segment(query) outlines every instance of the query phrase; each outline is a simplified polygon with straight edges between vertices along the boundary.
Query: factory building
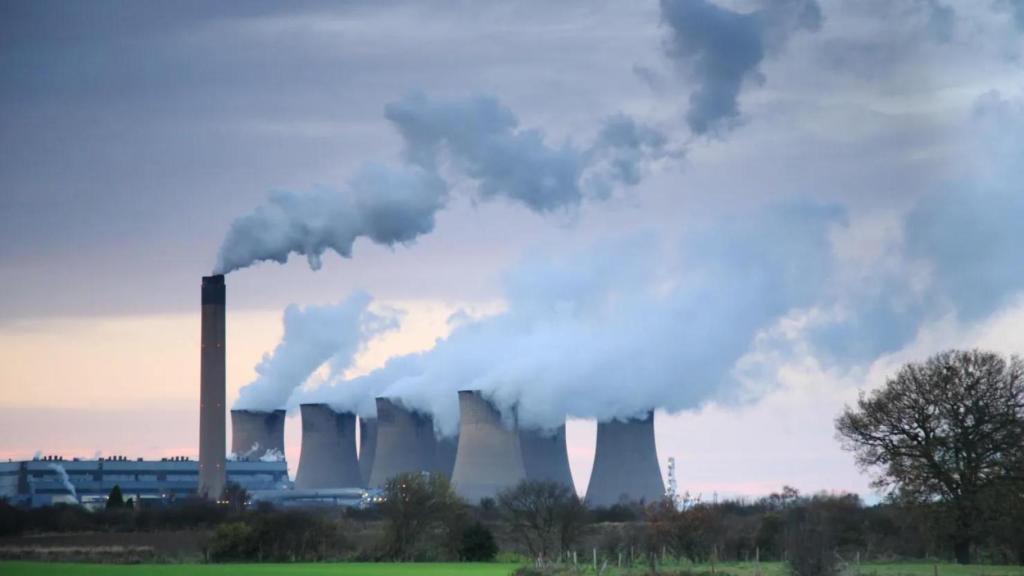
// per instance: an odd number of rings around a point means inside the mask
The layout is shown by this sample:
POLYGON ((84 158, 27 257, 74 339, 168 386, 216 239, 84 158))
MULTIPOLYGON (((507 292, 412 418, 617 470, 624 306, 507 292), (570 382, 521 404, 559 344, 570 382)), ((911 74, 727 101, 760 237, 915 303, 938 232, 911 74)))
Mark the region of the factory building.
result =
MULTIPOLYGON (((80 503, 86 505, 102 505, 115 485, 119 486, 125 499, 130 498, 144 505, 148 503, 165 503, 197 494, 199 490, 199 466, 197 461, 182 457, 157 460, 130 459, 123 457, 65 460, 57 456, 24 461, 0 462, 0 497, 14 503, 33 506, 40 506, 61 503, 80 503)), ((238 484, 249 492, 283 490, 290 487, 286 461, 238 461, 226 460, 226 481, 238 484)))

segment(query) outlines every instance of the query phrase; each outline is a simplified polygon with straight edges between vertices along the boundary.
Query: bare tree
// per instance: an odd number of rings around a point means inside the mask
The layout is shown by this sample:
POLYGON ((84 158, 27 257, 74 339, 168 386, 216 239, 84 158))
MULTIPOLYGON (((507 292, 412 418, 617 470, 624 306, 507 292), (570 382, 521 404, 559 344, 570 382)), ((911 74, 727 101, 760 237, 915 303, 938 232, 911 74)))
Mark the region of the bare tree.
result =
POLYGON ((408 473, 395 476, 388 481, 384 489, 384 500, 379 507, 386 521, 386 554, 391 558, 402 560, 415 560, 424 557, 425 550, 442 550, 448 558, 457 558, 465 512, 463 503, 454 493, 448 481, 441 474, 408 473))
POLYGON ((585 511, 576 494, 568 487, 560 483, 541 481, 523 481, 513 488, 504 491, 498 495, 498 507, 512 534, 527 550, 533 558, 550 558, 553 552, 570 548, 575 542, 585 521, 585 511))
POLYGON ((984 492, 1000 484, 1021 482, 1024 457, 1024 362, 1014 356, 1008 362, 996 354, 974 350, 946 352, 932 357, 922 364, 908 364, 882 387, 868 395, 862 393, 855 409, 848 406, 836 421, 837 435, 847 450, 854 452, 858 463, 863 469, 876 471, 875 486, 896 489, 900 495, 919 501, 941 502, 951 516, 954 553, 959 563, 970 563, 972 542, 977 528, 980 500, 984 492))

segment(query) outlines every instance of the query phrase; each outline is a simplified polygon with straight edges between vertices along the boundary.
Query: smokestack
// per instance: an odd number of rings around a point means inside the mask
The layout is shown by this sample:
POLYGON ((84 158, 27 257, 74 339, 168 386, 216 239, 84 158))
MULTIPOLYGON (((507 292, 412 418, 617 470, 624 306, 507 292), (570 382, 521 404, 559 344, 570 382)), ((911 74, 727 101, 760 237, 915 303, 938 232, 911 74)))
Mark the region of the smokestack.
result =
POLYGON ((380 397, 376 399, 377 415, 377 437, 372 470, 368 484, 370 488, 381 488, 389 479, 401 473, 431 471, 435 468, 436 439, 434 433, 432 419, 428 416, 407 409, 387 398, 380 397))
POLYGON ((556 482, 566 486, 575 492, 574 482, 571 473, 567 454, 565 425, 563 424, 553 431, 533 429, 519 429, 519 435, 526 478, 530 480, 556 482))
POLYGON ((458 449, 452 479, 452 484, 457 494, 473 504, 484 498, 494 498, 500 491, 514 486, 526 477, 518 434, 503 423, 500 412, 476 390, 459 391, 460 416, 458 449))
POLYGON ((653 421, 654 415, 652 410, 643 418, 624 421, 615 420, 598 423, 595 459, 586 497, 586 505, 594 507, 610 506, 625 501, 654 502, 664 497, 665 491, 656 451, 653 421))
POLYGON ((377 439, 377 420, 360 417, 359 420, 360 432, 359 469, 363 487, 369 486, 369 481, 373 466, 377 439))
POLYGON ((451 437, 446 437, 438 438, 436 442, 435 471, 441 474, 450 480, 453 472, 458 446, 458 435, 451 437))
POLYGON ((225 468, 225 385, 226 381, 225 360, 225 316, 226 290, 223 274, 202 277, 200 414, 199 449, 199 472, 198 493, 205 498, 217 500, 221 497, 226 479, 225 468))
POLYGON ((301 404, 302 432, 302 442, 300 459, 295 481, 295 489, 306 489, 359 487, 362 485, 356 453, 355 434, 355 415, 348 412, 337 413, 325 404, 301 404))
POLYGON ((252 410, 237 410, 231 410, 232 436, 231 452, 240 460, 258 460, 270 451, 284 456, 284 428, 286 411, 281 409, 268 412, 252 410))

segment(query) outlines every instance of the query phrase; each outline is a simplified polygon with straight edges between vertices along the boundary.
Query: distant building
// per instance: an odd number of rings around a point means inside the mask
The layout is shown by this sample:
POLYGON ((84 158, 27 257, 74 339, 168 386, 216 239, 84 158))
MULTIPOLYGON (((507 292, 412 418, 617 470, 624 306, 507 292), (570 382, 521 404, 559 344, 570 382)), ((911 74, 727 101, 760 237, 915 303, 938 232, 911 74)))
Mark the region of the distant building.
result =
MULTIPOLYGON (((41 506, 58 503, 80 503, 86 506, 101 506, 115 485, 119 486, 125 499, 132 498, 141 504, 164 503, 198 494, 198 461, 185 458, 167 458, 159 460, 133 460, 123 457, 65 460, 58 457, 46 457, 24 461, 0 462, 0 497, 20 505, 41 506)), ((291 488, 286 461, 229 461, 226 465, 227 481, 238 484, 251 493, 285 490, 291 488)))

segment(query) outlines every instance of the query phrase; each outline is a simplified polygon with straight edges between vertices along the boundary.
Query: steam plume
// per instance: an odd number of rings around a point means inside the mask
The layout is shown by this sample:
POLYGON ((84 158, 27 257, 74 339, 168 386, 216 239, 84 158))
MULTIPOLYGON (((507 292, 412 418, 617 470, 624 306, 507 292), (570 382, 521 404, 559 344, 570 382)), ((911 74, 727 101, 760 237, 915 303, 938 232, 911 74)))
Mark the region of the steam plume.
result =
POLYGON ((644 163, 665 156, 666 138, 657 131, 620 114, 611 118, 589 148, 579 148, 567 142, 552 147, 541 130, 521 127, 514 113, 492 97, 479 96, 450 101, 438 101, 416 93, 388 105, 384 114, 404 139, 405 163, 394 166, 370 164, 361 169, 342 191, 322 190, 304 194, 277 192, 252 212, 234 220, 220 248, 215 273, 228 273, 261 261, 286 262, 291 254, 305 255, 312 269, 320 268, 322 256, 329 249, 348 259, 358 237, 383 245, 409 244, 434 229, 436 215, 448 203, 450 184, 440 174, 446 165, 472 182, 480 199, 504 198, 540 213, 572 209, 588 198, 606 198, 615 184, 633 185, 639 181, 644 163))
POLYGON ((729 128, 740 116, 738 98, 743 82, 764 80, 758 69, 765 57, 781 51, 792 35, 800 30, 815 31, 820 28, 822 19, 820 8, 815 0, 764 0, 762 8, 750 13, 742 13, 723 8, 707 0, 661 0, 661 15, 670 32, 665 52, 696 82, 696 89, 691 93, 686 120, 691 130, 698 135, 729 128))
POLYGON ((396 318, 376 314, 367 310, 372 298, 364 292, 358 292, 336 305, 299 307, 291 304, 283 314, 284 336, 272 354, 266 355, 256 367, 257 379, 242 388, 234 405, 234 409, 271 410, 283 407, 294 390, 300 386, 326 361, 335 373, 342 373, 350 366, 355 355, 363 344, 374 336, 397 326, 396 318))

